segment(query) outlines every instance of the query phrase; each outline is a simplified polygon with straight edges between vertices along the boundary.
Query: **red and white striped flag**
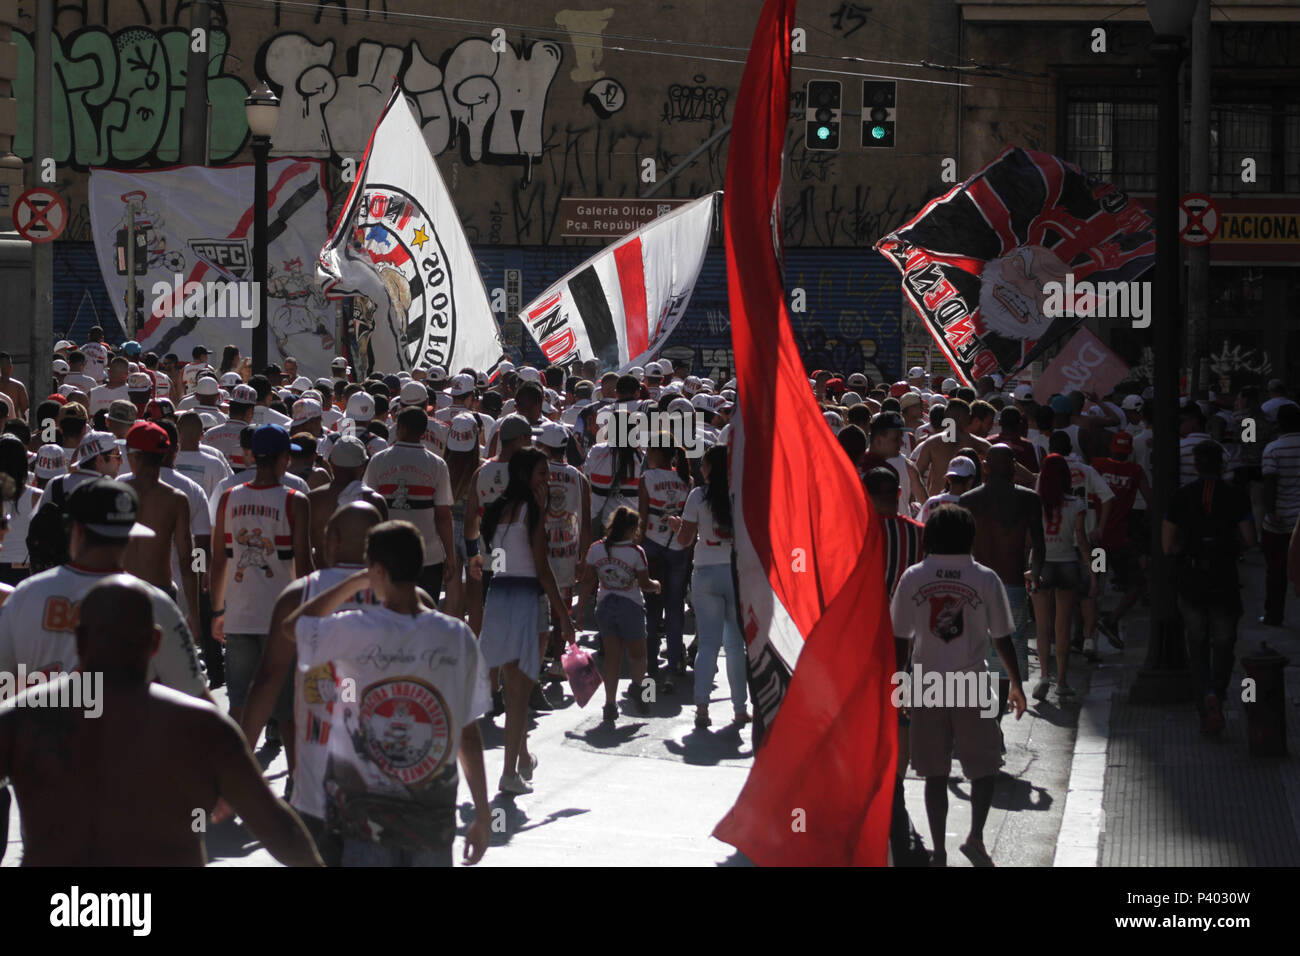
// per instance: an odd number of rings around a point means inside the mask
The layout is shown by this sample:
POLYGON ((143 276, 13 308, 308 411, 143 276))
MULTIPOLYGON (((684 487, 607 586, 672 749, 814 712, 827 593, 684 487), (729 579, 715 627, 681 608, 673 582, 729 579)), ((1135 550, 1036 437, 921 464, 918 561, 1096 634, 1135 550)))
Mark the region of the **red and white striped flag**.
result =
POLYGON ((885 865, 897 747, 897 716, 890 702, 890 676, 895 668, 892 630, 881 568, 881 529, 855 471, 825 423, 810 388, 785 305, 780 263, 780 183, 786 134, 794 0, 767 0, 757 27, 735 109, 724 197, 728 281, 739 400, 733 424, 731 465, 741 624, 748 647, 750 681, 762 742, 743 792, 713 833, 760 865, 885 865))

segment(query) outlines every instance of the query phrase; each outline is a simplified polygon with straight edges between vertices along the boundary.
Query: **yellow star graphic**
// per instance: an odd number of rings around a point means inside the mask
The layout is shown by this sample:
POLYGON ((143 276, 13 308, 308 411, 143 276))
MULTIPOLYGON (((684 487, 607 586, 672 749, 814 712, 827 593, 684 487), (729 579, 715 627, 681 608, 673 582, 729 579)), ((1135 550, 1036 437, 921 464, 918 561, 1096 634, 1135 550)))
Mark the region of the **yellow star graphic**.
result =
POLYGON ((424 231, 422 227, 418 227, 411 242, 422 250, 422 245, 430 238, 424 231))

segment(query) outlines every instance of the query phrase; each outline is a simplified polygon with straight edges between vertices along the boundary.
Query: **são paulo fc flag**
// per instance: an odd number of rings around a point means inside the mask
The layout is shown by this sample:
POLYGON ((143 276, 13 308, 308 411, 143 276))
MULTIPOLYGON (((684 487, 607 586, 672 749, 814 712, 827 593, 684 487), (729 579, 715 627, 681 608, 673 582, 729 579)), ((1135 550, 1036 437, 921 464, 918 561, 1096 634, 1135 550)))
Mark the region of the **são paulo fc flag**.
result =
POLYGON ((740 87, 728 160, 724 208, 730 307, 739 399, 732 425, 730 464, 740 623, 745 636, 760 745, 745 788, 713 834, 761 865, 885 865, 897 747, 897 716, 889 701, 895 652, 884 583, 882 529, 853 467, 829 429, 811 391, 785 306, 779 259, 780 182, 786 136, 794 0, 766 0, 740 87))
POLYGON ((712 193, 658 218, 606 248, 551 286, 520 313, 520 319, 552 365, 597 359, 603 368, 622 370, 645 363, 655 356, 686 310, 706 254, 713 225, 714 200, 719 193, 712 193))
POLYGON ((360 294, 368 300, 368 320, 358 338, 359 352, 371 370, 392 373, 421 365, 486 370, 503 358, 498 325, 450 194, 404 96, 396 85, 372 134, 346 205, 327 243, 320 251, 316 271, 332 294, 360 294))

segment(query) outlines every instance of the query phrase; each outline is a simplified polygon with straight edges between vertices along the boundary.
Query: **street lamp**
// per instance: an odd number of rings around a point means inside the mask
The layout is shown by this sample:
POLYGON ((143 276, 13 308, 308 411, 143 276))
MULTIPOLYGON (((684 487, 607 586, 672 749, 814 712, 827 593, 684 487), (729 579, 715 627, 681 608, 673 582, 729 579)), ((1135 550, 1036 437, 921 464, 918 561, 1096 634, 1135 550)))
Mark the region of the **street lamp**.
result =
POLYGON ((268 365, 267 296, 267 190, 267 167, 272 135, 274 131, 278 114, 279 100, 266 84, 262 84, 245 99, 246 118, 252 137, 252 147, 255 163, 254 200, 254 281, 256 285, 258 306, 257 323, 253 330, 251 356, 254 373, 260 373, 268 365))
POLYGON ((1163 518, 1178 488, 1179 458, 1178 413, 1182 319, 1179 311, 1181 254, 1178 232, 1178 205, 1181 190, 1179 69, 1198 0, 1147 0, 1148 15, 1155 34, 1151 49, 1159 67, 1158 137, 1156 207, 1155 320, 1153 324, 1154 384, 1153 500, 1150 504, 1151 525, 1151 629, 1146 658, 1129 697, 1136 703, 1173 703, 1188 699, 1191 689, 1175 594, 1176 586, 1174 562, 1163 553, 1161 534, 1163 518))

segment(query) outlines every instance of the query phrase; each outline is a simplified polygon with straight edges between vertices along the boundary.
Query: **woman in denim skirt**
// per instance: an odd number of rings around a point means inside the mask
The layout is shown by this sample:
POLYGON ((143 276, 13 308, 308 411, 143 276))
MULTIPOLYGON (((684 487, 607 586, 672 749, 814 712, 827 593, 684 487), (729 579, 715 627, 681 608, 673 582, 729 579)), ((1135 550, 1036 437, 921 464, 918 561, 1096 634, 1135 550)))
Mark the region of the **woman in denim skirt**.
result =
POLYGON ((618 712, 615 700, 622 664, 623 650, 626 646, 632 678, 629 693, 639 713, 647 715, 649 708, 642 691, 647 668, 646 621, 642 592, 659 593, 661 583, 650 578, 646 553, 636 542, 640 524, 638 513, 626 507, 619 507, 611 517, 606 538, 592 544, 586 556, 584 576, 580 585, 575 614, 579 617, 589 595, 599 584, 596 617, 604 653, 604 678, 606 698, 602 719, 611 723, 617 720, 618 712))
POLYGON ((538 759, 527 751, 526 724, 529 694, 539 675, 542 649, 549 625, 543 594, 559 619, 565 644, 573 640, 573 628, 550 568, 544 516, 549 487, 549 467, 544 453, 529 447, 516 452, 509 461, 507 486, 501 497, 486 507, 482 523, 482 536, 491 544, 487 564, 493 572, 485 600, 480 647, 489 668, 502 667, 505 685, 506 718, 503 773, 499 785, 501 792, 516 794, 533 792, 530 782, 538 759))

